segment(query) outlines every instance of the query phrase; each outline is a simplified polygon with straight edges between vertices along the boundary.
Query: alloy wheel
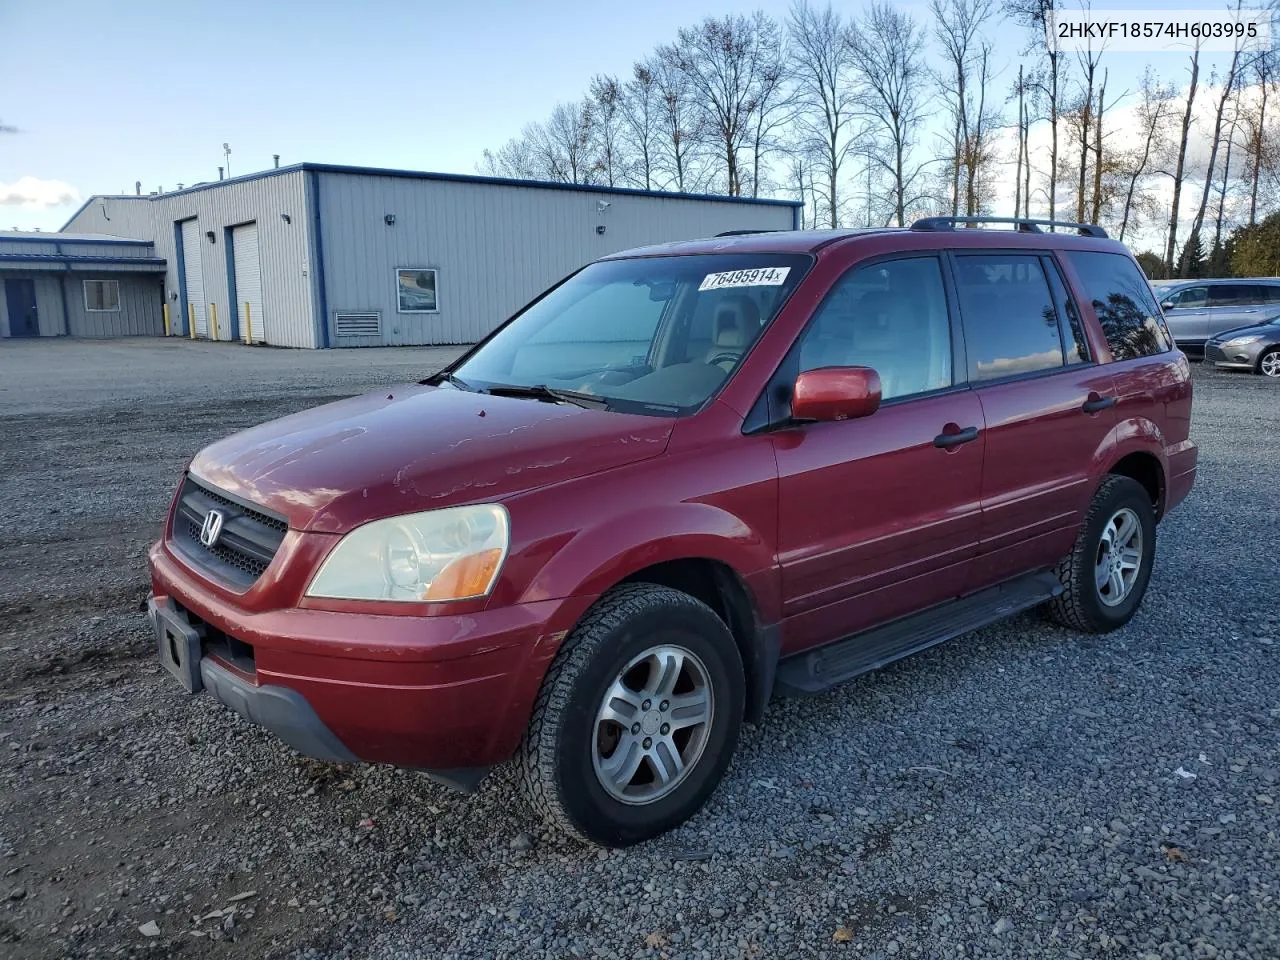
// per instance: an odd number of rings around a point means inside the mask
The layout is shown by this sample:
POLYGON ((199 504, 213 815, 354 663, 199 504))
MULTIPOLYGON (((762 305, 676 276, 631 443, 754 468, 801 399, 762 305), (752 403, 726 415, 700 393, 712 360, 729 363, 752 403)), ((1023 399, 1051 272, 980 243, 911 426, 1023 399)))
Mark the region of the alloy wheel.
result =
POLYGON ((1095 582, 1100 601, 1107 606, 1117 606, 1127 598, 1137 580, 1143 557, 1143 538, 1142 525, 1135 511, 1128 507, 1123 507, 1114 513, 1103 529, 1095 562, 1095 582))
POLYGON ((1274 350, 1262 356, 1259 366, 1260 372, 1265 376, 1273 378, 1280 378, 1280 350, 1274 350))
POLYGON ((634 805, 653 803, 670 794, 696 766, 705 748, 714 713, 714 695, 707 668, 695 653, 678 645, 661 645, 650 648, 631 660, 617 675, 603 697, 597 713, 592 748, 594 770, 601 786, 615 800, 634 805))

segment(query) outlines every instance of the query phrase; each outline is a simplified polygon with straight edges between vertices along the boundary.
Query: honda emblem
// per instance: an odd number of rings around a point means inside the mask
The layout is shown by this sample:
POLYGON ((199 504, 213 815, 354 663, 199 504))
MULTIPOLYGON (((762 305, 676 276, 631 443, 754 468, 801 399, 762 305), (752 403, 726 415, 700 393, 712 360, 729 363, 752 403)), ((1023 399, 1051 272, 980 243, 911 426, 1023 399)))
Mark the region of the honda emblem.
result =
POLYGON ((204 519, 199 536, 200 543, 207 548, 213 548, 217 543, 220 537, 225 519, 223 514, 215 509, 210 511, 204 519))

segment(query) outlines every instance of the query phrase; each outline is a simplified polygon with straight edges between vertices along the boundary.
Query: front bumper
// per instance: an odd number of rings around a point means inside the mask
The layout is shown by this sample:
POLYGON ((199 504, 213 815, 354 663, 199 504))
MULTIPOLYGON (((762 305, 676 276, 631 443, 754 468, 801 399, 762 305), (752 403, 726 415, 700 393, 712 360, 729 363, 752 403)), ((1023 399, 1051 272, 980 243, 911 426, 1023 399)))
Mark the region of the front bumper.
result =
POLYGON ((1232 348, 1226 349, 1223 344, 1211 342, 1205 346, 1205 360, 1212 363, 1217 367, 1252 371, 1257 363, 1256 351, 1253 344, 1240 348, 1232 348))
POLYGON ((291 608, 252 612, 234 607, 174 559, 160 542, 150 548, 153 623, 159 609, 177 611, 198 635, 199 685, 240 714, 271 731, 301 753, 326 760, 386 763, 426 770, 462 786, 486 768, 511 757, 523 735, 541 681, 564 636, 595 598, 579 597, 510 605, 463 616, 390 616, 291 608), (226 656, 228 638, 250 651, 249 658, 226 656))

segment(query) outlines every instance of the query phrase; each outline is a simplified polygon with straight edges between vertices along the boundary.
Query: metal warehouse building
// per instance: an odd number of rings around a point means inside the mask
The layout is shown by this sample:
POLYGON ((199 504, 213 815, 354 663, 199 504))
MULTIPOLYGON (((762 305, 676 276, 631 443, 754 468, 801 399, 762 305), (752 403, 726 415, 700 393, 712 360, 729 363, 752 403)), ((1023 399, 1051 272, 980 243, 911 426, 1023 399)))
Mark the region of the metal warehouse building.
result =
MULTIPOLYGON (((106 234, 148 242, 147 257, 164 271, 163 297, 172 335, 261 342, 298 348, 475 342, 530 299, 569 272, 602 255, 640 245, 709 236, 732 230, 793 229, 797 224, 799 202, 690 195, 478 177, 305 163, 149 196, 94 196, 63 227, 77 234, 106 234)), ((77 332, 68 324, 50 333, 77 332)))
POLYGON ((164 260, 156 256, 150 240, 86 235, 0 232, 0 337, 159 335, 163 333, 162 309, 164 260))

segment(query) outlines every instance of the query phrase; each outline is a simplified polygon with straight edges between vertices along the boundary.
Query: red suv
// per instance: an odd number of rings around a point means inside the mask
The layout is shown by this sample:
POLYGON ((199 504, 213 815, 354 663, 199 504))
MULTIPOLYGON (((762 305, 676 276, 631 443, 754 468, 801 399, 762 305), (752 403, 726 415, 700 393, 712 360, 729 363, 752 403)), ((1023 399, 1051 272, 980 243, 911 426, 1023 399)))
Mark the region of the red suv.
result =
POLYGON ((262 424, 210 446, 193 459, 177 490, 163 538, 151 548, 152 614, 162 661, 190 692, 204 690, 313 758, 399 764, 469 789, 495 764, 514 759, 532 805, 566 831, 603 845, 633 844, 683 822, 705 802, 726 769, 743 721, 760 722, 772 692, 811 693, 1035 605, 1077 630, 1112 631, 1132 618, 1151 577, 1157 521, 1189 493, 1196 471, 1188 361, 1173 346, 1150 286, 1128 251, 1092 225, 1045 233, 1031 220, 1010 229, 956 229, 964 218, 931 218, 899 230, 741 234, 630 251, 592 263, 546 292, 439 375, 262 424))

